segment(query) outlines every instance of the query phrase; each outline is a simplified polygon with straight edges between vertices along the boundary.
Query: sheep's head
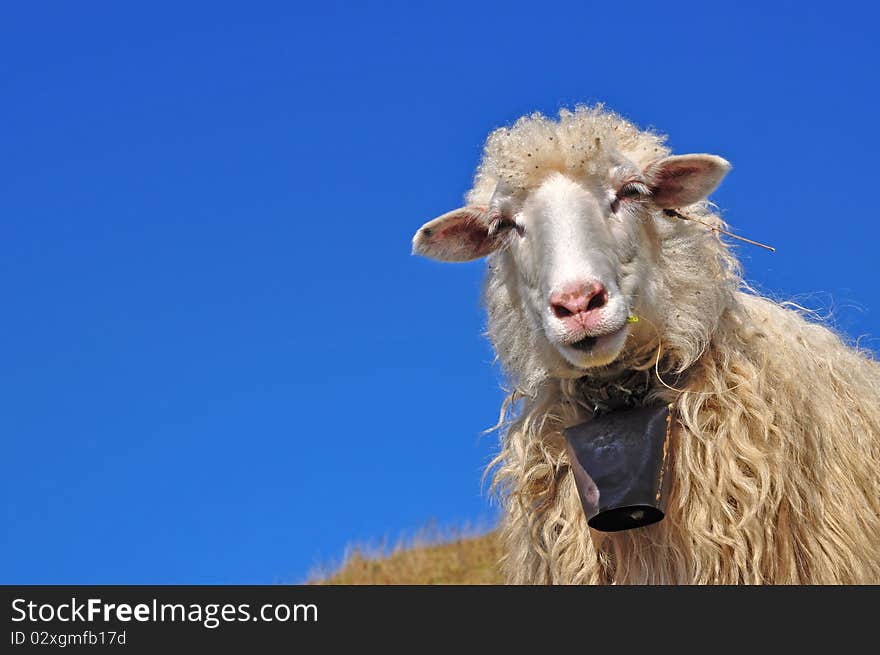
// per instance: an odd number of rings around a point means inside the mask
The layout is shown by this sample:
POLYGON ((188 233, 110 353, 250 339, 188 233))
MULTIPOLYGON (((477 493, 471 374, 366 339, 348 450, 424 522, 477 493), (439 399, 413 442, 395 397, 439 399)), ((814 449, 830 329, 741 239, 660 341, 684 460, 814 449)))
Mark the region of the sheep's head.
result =
POLYGON ((706 254, 696 245, 705 243, 706 227, 676 224, 662 210, 700 204, 728 172, 729 164, 720 157, 704 154, 669 156, 660 136, 640 131, 616 115, 595 108, 562 113, 559 123, 537 115, 520 120, 513 128, 499 130, 491 136, 468 204, 426 223, 413 237, 414 252, 440 261, 459 262, 490 256, 509 308, 528 324, 508 327, 529 335, 531 349, 540 353, 541 367, 556 376, 575 377, 619 359, 639 326, 627 320, 632 316, 644 317, 653 327, 669 325, 669 301, 676 293, 675 266, 688 277, 705 264, 706 254), (671 263, 666 256, 669 248, 701 261, 671 263), (694 242, 694 227, 704 230, 694 242))

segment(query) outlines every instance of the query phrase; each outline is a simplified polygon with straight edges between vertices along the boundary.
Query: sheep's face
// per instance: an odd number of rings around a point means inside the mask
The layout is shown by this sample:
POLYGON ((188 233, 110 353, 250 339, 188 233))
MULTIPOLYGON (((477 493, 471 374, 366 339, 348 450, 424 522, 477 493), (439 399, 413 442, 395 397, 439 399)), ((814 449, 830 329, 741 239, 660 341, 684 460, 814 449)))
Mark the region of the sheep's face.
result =
POLYGON ((514 222, 513 233, 506 244, 518 278, 519 295, 532 325, 564 360, 574 368, 587 368, 611 363, 623 348, 629 329, 627 318, 631 315, 642 280, 643 269, 635 261, 643 232, 639 226, 639 195, 647 194, 649 188, 627 171, 613 171, 604 179, 594 178, 574 179, 557 172, 549 174, 539 186, 526 193, 513 194, 498 188, 490 206, 514 222), (629 184, 625 196, 616 196, 621 183, 629 184))
POLYGON ((508 188, 499 183, 487 206, 468 206, 444 215, 424 225, 414 236, 413 251, 442 261, 468 261, 505 248, 504 261, 510 263, 523 310, 540 339, 542 349, 554 355, 549 367, 558 375, 578 376, 588 369, 613 363, 623 350, 630 330, 629 316, 642 316, 659 322, 652 276, 652 250, 658 246, 653 221, 662 209, 689 205, 701 200, 715 188, 730 167, 723 159, 710 155, 668 156, 641 169, 619 154, 599 174, 575 176, 552 170, 531 188, 508 188))

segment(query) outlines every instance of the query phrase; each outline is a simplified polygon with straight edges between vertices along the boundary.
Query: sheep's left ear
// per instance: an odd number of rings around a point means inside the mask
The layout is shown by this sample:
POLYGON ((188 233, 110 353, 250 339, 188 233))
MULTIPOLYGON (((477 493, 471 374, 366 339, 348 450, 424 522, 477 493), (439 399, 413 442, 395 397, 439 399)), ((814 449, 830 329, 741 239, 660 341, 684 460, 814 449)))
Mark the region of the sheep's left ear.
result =
POLYGON ((486 256, 498 248, 503 243, 505 235, 514 224, 501 218, 499 214, 481 206, 471 205, 454 210, 428 222, 417 231, 413 239, 413 253, 446 262, 466 262, 486 256))
POLYGON ((652 199, 660 208, 671 208, 684 207, 706 198, 718 185, 731 168, 729 162, 718 156, 707 154, 690 154, 664 158, 648 165, 644 173, 652 189, 652 199))

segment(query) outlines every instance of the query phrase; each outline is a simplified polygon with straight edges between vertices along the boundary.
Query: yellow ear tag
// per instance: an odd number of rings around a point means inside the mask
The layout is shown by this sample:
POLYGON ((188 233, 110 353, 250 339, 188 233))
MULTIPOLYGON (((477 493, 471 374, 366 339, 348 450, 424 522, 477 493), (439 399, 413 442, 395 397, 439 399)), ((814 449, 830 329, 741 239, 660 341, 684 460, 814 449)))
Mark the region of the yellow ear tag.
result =
POLYGON ((639 322, 639 320, 638 316, 634 315, 630 315, 627 319, 626 323, 635 323, 639 322))

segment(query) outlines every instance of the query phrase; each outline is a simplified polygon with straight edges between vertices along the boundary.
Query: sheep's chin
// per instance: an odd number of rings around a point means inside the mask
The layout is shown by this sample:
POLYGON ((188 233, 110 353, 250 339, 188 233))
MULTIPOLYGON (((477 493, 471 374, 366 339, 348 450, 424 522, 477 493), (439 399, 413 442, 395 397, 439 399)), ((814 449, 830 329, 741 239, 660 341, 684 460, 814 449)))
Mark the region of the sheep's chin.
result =
POLYGON ((625 325, 618 330, 612 333, 595 338, 590 348, 578 348, 564 344, 557 344, 556 349, 570 367, 572 375, 564 377, 576 377, 585 370, 609 365, 616 361, 623 349, 629 332, 629 326, 625 325))

